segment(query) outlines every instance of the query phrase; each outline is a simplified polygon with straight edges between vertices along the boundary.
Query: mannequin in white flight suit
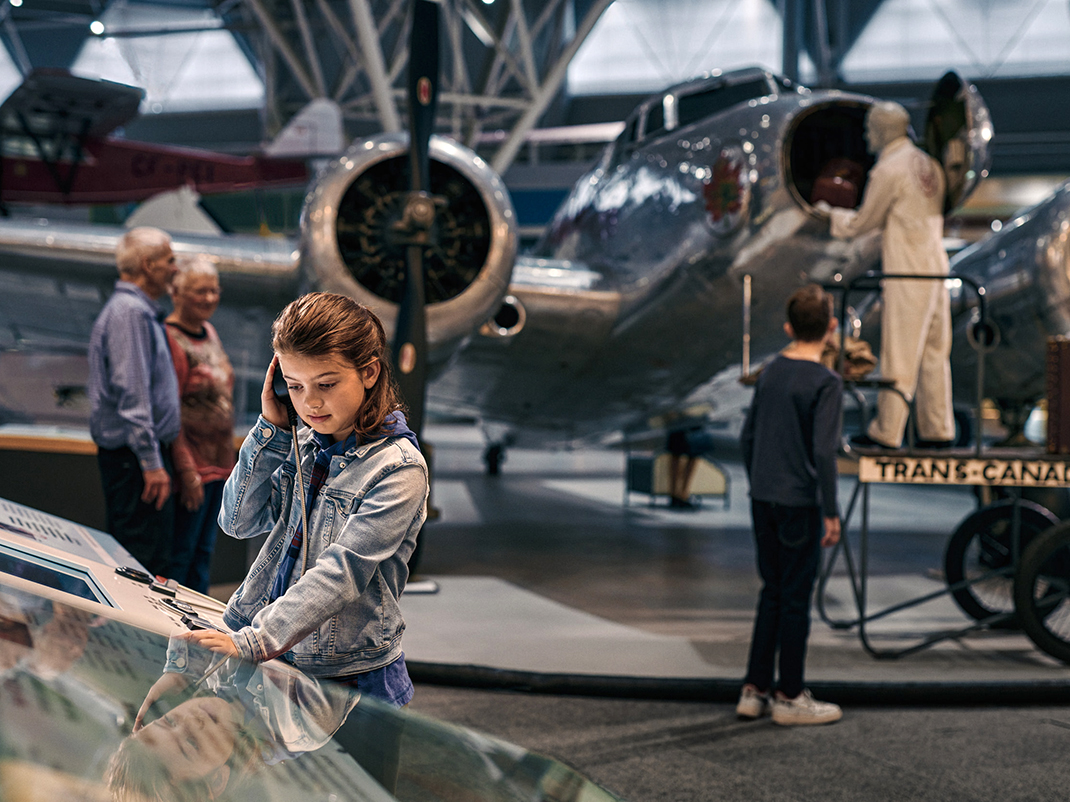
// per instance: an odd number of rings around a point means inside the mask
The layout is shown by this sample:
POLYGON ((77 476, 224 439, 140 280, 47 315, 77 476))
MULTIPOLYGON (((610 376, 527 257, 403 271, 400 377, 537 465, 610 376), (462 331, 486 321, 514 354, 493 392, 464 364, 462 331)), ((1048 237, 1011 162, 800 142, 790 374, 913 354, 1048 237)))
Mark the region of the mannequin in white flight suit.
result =
MULTIPOLYGON (((818 204, 831 215, 830 233, 836 238, 849 239, 876 228, 883 228, 882 255, 883 273, 892 274, 947 275, 949 261, 942 243, 945 178, 940 164, 913 144, 908 136, 909 114, 899 103, 883 102, 871 106, 864 121, 867 146, 878 158, 868 178, 861 206, 855 211, 818 204)), ((880 362, 881 376, 895 381, 897 388, 915 403, 918 444, 922 447, 947 447, 955 436, 951 394, 950 355, 952 344, 949 295, 944 281, 884 280, 883 284, 880 362)), ((907 406, 897 392, 885 391, 879 394, 877 414, 868 429, 866 437, 855 437, 854 444, 900 448, 908 416, 907 406)))

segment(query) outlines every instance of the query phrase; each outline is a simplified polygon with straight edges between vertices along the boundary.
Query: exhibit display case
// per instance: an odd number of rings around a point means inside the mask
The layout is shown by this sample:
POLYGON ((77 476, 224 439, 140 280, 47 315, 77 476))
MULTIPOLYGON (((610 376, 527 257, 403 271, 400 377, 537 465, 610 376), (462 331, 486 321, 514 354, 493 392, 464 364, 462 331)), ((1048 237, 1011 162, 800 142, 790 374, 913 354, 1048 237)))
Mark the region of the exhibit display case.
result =
POLYGON ((345 685, 311 679, 280 660, 253 666, 197 647, 183 636, 194 627, 218 622, 219 602, 137 576, 136 567, 95 544, 108 536, 0 499, 0 797, 7 802, 35 800, 297 800, 578 800, 598 802, 615 798, 562 763, 489 736, 382 704, 345 685))

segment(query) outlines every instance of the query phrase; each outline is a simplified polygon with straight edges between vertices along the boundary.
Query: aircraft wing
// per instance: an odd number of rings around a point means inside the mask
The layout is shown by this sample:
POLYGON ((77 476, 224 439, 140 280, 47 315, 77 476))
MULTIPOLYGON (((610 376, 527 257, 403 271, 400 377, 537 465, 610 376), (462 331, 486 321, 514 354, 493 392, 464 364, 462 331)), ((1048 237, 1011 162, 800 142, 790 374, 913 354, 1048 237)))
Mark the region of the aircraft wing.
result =
POLYGON ((4 135, 17 134, 27 135, 42 140, 50 140, 59 137, 102 137, 137 116, 140 103, 144 96, 142 89, 109 81, 88 79, 72 75, 64 70, 36 69, 27 76, 22 83, 0 106, 0 126, 4 135))
MULTIPOLYGON (((406 244, 397 237, 396 224, 403 213, 407 137, 388 135, 358 143, 316 179, 308 193, 301 240, 237 236, 172 235, 175 253, 204 253, 217 262, 223 298, 213 320, 236 371, 235 410, 240 420, 256 413, 265 369, 271 357, 270 325, 285 304, 303 292, 321 290, 345 293, 375 310, 390 333, 397 318, 400 267, 406 244)), ((86 351, 92 323, 112 291, 117 275, 113 253, 124 228, 52 223, 46 220, 0 219, 0 374, 18 379, 0 383, 0 422, 85 425, 89 411, 83 394, 87 376, 86 351)), ((455 143, 432 137, 433 185, 443 220, 437 239, 427 247, 425 270, 429 287, 428 336, 432 366, 442 368, 462 342, 493 313, 506 291, 516 249, 515 215, 503 185, 489 167, 455 143)))
MULTIPOLYGON (((114 259, 115 246, 124 229, 118 227, 63 224, 7 218, 0 219, 0 371, 0 423, 32 423, 84 426, 89 417, 85 390, 88 373, 86 356, 91 326, 118 279, 114 259)), ((216 237, 176 235, 173 244, 176 253, 205 253, 212 256, 220 271, 224 305, 213 319, 227 347, 239 379, 236 393, 240 413, 253 408, 270 352, 270 324, 280 309, 299 292, 298 248, 293 240, 240 236, 216 237)))

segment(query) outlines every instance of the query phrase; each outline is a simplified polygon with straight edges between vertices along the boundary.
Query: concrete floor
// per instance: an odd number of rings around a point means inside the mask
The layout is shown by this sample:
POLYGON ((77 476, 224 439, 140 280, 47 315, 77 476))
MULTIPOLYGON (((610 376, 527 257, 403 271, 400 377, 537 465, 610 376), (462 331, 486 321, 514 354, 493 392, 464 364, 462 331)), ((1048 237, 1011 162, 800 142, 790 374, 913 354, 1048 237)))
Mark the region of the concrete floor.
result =
POLYGON ((824 727, 782 728, 765 721, 737 721, 732 703, 612 699, 442 687, 418 683, 413 710, 478 729, 565 761, 622 799, 632 802, 968 802, 1062 802, 1070 780, 1070 707, 1062 706, 849 706, 840 722, 824 727))
MULTIPOLYGON (((411 663, 478 665, 518 671, 735 680, 743 675, 759 584, 754 563, 745 475, 730 451, 721 463, 732 478, 730 503, 708 500, 698 512, 679 512, 636 495, 624 505, 623 454, 613 451, 511 452, 500 476, 483 475, 478 432, 458 426, 429 429, 436 445, 433 503, 442 515, 426 527, 418 574, 439 580, 438 595, 406 594, 402 605, 407 618, 406 650, 411 663)), ((814 615, 808 664, 810 680, 858 684, 957 681, 1068 682, 1070 669, 1039 651, 1026 636, 1011 630, 973 633, 895 661, 875 660, 861 648, 857 628, 833 629, 814 615)), ((870 495, 869 611, 943 589, 943 553, 949 535, 977 506, 970 487, 874 486, 870 495)), ((870 624, 866 630, 875 649, 904 648, 933 631, 960 628, 972 622, 948 595, 870 624)), ((829 618, 851 619, 854 600, 842 557, 833 570, 824 599, 829 618)), ((841 477, 841 506, 846 507, 854 480, 841 477)), ((858 560, 856 516, 849 537, 858 560)))
MULTIPOLYGON (((733 701, 744 669, 758 582, 753 564, 745 476, 728 448, 723 461, 733 480, 728 509, 717 499, 690 514, 649 506, 643 496, 624 506, 623 455, 615 451, 510 452, 499 477, 484 476, 479 434, 468 428, 431 426, 424 436, 436 445, 433 502, 442 516, 426 528, 419 575, 439 582, 438 594, 405 594, 406 654, 419 688, 412 709, 480 729, 569 762, 626 800, 807 799, 1063 799, 1069 779, 1070 668, 1045 655, 1017 631, 973 633, 896 660, 875 660, 862 649, 856 629, 834 630, 814 615, 807 681, 819 694, 845 704, 845 719, 835 726, 795 730, 735 721, 733 701), (544 693, 514 693, 507 687, 529 687, 544 693)), ((969 488, 878 487, 872 492, 871 609, 942 587, 943 550, 949 535, 976 506, 969 488)), ((879 649, 907 646, 929 632, 970 623, 952 600, 944 597, 870 625, 871 640, 879 649)), ((841 563, 830 582, 825 604, 832 617, 849 617, 853 602, 841 563)), ((842 479, 844 501, 853 485, 842 479)))

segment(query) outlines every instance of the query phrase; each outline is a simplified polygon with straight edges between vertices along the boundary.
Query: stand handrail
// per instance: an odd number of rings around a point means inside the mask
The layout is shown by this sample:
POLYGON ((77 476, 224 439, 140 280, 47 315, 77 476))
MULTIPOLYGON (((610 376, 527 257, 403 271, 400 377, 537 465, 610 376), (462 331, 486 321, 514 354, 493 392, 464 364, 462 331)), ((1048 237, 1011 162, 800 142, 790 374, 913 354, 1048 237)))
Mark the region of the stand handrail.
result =
POLYGON ((982 454, 982 438, 981 434, 984 387, 984 356, 998 343, 998 332, 988 319, 986 292, 984 286, 972 277, 952 272, 942 275, 889 274, 878 270, 870 270, 853 278, 848 283, 839 282, 823 285, 825 291, 835 291, 841 293, 839 314, 841 345, 837 365, 839 372, 843 374, 847 325, 847 297, 854 292, 879 290, 883 280, 931 280, 941 281, 956 280, 971 287, 977 298, 977 306, 967 331, 967 341, 977 353, 977 396, 975 408, 975 417, 977 429, 975 440, 975 453, 979 458, 982 454))

